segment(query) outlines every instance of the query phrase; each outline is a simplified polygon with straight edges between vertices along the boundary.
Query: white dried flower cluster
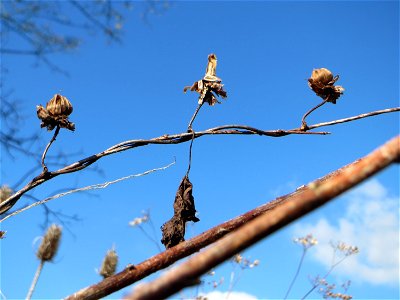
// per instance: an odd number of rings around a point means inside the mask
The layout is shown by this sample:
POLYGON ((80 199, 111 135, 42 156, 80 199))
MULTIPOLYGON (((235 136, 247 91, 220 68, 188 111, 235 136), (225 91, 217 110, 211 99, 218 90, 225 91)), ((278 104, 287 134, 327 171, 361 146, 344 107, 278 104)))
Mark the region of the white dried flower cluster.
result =
POLYGON ((260 263, 261 262, 257 259, 253 261, 249 260, 251 259, 243 258, 244 257, 240 254, 236 254, 233 258, 233 261, 241 266, 242 269, 249 268, 253 268, 259 265, 260 263))
POLYGON ((318 240, 311 235, 313 234, 309 234, 304 237, 296 238, 293 240, 294 242, 303 246, 303 248, 307 249, 318 244, 318 240))
POLYGON ((332 244, 333 247, 341 252, 346 256, 348 256, 359 253, 359 250, 357 246, 348 245, 343 242, 339 242, 335 244, 332 244))
POLYGON ((138 217, 129 222, 129 225, 133 227, 137 226, 148 221, 149 220, 149 216, 148 213, 143 213, 143 216, 142 217, 138 217))

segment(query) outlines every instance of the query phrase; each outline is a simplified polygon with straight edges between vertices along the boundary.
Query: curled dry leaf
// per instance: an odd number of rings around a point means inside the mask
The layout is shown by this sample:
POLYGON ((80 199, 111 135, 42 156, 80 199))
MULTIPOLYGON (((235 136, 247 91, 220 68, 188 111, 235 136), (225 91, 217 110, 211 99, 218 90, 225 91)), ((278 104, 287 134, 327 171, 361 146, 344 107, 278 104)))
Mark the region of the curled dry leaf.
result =
POLYGON ((336 104, 336 100, 343 94, 344 90, 343 86, 334 86, 335 82, 339 79, 339 75, 334 76, 328 69, 324 68, 314 69, 311 76, 308 80, 309 87, 320 97, 329 102, 336 104))
POLYGON ((184 87, 185 94, 187 90, 194 91, 200 94, 198 101, 199 104, 206 102, 210 105, 214 105, 216 103, 222 103, 217 100, 218 95, 225 99, 227 97, 227 93, 223 88, 222 80, 216 75, 217 59, 216 54, 210 54, 208 57, 208 62, 205 76, 201 79, 193 83, 193 85, 184 87))
POLYGON ((37 105, 37 114, 38 118, 42 121, 41 124, 41 128, 46 127, 49 131, 53 130, 57 126, 68 129, 74 132, 75 128, 75 124, 68 120, 68 116, 72 113, 73 109, 72 105, 67 98, 57 93, 46 105, 46 109, 41 105, 37 105))
POLYGON ((163 235, 161 241, 167 249, 172 247, 178 244, 184 240, 185 230, 185 224, 189 221, 197 222, 200 220, 195 216, 196 212, 194 200, 192 193, 193 186, 189 179, 187 174, 182 180, 179 186, 175 197, 174 206, 174 216, 161 227, 163 235))

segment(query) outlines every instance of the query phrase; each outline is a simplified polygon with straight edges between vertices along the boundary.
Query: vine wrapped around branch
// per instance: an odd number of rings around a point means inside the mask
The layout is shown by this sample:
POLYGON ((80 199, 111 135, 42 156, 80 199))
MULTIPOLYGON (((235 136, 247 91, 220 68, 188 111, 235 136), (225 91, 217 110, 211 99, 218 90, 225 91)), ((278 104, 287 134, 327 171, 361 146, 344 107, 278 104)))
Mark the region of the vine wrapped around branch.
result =
POLYGON ((41 174, 34 178, 22 188, 0 203, 0 214, 4 214, 15 205, 22 195, 49 180, 60 175, 79 171, 84 169, 103 157, 116 153, 151 144, 177 144, 190 141, 197 138, 208 135, 257 135, 273 137, 281 137, 294 134, 309 134, 326 135, 330 132, 312 132, 307 130, 315 129, 320 127, 336 125, 341 123, 353 121, 364 118, 386 113, 396 112, 400 111, 400 107, 395 108, 385 109, 359 115, 343 119, 311 125, 308 125, 308 128, 305 132, 302 128, 297 128, 289 130, 264 130, 245 125, 227 125, 211 128, 203 131, 191 132, 187 132, 171 135, 166 134, 152 139, 139 139, 126 141, 115 145, 101 152, 88 157, 55 171, 51 171, 41 174))

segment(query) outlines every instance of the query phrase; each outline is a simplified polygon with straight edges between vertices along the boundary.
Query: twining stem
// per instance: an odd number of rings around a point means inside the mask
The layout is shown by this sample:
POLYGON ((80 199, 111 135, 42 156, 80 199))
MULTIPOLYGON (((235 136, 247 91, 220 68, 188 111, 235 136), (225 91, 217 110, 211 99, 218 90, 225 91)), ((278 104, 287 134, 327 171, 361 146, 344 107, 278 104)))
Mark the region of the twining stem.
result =
POLYGON ((34 291, 35 288, 40 275, 44 265, 45 260, 41 260, 39 265, 35 274, 30 288, 26 297, 26 300, 30 300, 34 291))
POLYGON ((327 102, 328 102, 329 98, 328 96, 326 99, 322 101, 322 102, 305 113, 303 117, 302 118, 302 124, 301 129, 303 130, 307 130, 308 128, 307 124, 305 120, 305 118, 315 110, 323 105, 327 102))
POLYGON ((299 263, 295 274, 289 287, 284 298, 284 300, 286 300, 297 278, 301 269, 303 263, 307 250, 307 248, 303 248, 303 252, 299 263))
POLYGON ((42 156, 41 162, 43 169, 44 173, 45 172, 49 171, 44 162, 45 158, 46 155, 48 150, 53 142, 55 141, 58 134, 60 130, 60 126, 57 126, 54 134, 52 138, 48 144, 47 145, 42 156))
POLYGON ((192 131, 192 124, 204 102, 203 101, 199 103, 198 106, 191 119, 188 126, 188 131, 192 131))
POLYGON ((189 149, 189 154, 188 169, 187 168, 186 176, 188 177, 191 167, 192 155, 192 147, 195 136, 195 133, 192 129, 192 137, 189 149))

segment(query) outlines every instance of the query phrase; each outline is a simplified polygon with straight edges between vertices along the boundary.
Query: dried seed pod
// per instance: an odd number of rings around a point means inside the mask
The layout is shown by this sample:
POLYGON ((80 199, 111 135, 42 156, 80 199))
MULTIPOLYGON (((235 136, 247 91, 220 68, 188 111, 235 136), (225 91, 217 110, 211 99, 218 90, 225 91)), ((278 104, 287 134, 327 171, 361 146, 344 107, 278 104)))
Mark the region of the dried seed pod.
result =
POLYGON ((36 254, 39 260, 44 261, 51 261, 57 253, 61 236, 62 231, 61 227, 54 224, 52 224, 49 228, 44 237, 43 238, 42 242, 36 254))
POLYGON ((68 116, 72 113, 73 109, 72 105, 67 98, 61 95, 57 94, 47 103, 46 108, 40 105, 36 107, 37 111, 37 115, 41 121, 41 127, 46 127, 49 131, 53 130, 57 126, 74 131, 76 125, 68 120, 68 116))
POLYGON ((206 81, 215 82, 221 82, 222 80, 218 77, 216 75, 217 59, 216 55, 212 53, 208 55, 208 62, 206 70, 206 73, 203 79, 206 81))
POLYGON ((53 98, 47 103, 46 108, 46 109, 49 113, 51 115, 55 117, 60 116, 68 116, 72 113, 73 109, 73 107, 69 100, 65 97, 59 94, 55 94, 53 98))
POLYGON ((217 59, 216 55, 212 53, 212 54, 208 55, 208 62, 205 76, 200 80, 194 82, 192 86, 185 86, 184 89, 185 94, 187 90, 194 91, 200 94, 198 100, 199 105, 205 102, 212 106, 216 103, 222 103, 217 100, 217 96, 221 96, 223 98, 227 98, 227 93, 223 88, 223 84, 221 84, 221 79, 216 75, 217 59))
POLYGON ((333 79, 334 78, 332 72, 325 68, 321 68, 319 69, 314 69, 312 72, 311 78, 313 81, 317 81, 322 83, 323 84, 327 85, 330 84, 333 79))
POLYGON ((115 274, 117 265, 118 263, 118 256, 115 250, 113 249, 109 250, 108 250, 106 255, 102 263, 101 270, 100 268, 99 274, 105 278, 106 278, 114 274, 115 274))
POLYGON ((335 83, 339 78, 338 74, 334 77, 329 69, 323 68, 318 69, 314 69, 311 76, 308 80, 309 87, 320 97, 329 102, 336 104, 336 100, 342 95, 345 89, 341 86, 334 86, 335 83))

